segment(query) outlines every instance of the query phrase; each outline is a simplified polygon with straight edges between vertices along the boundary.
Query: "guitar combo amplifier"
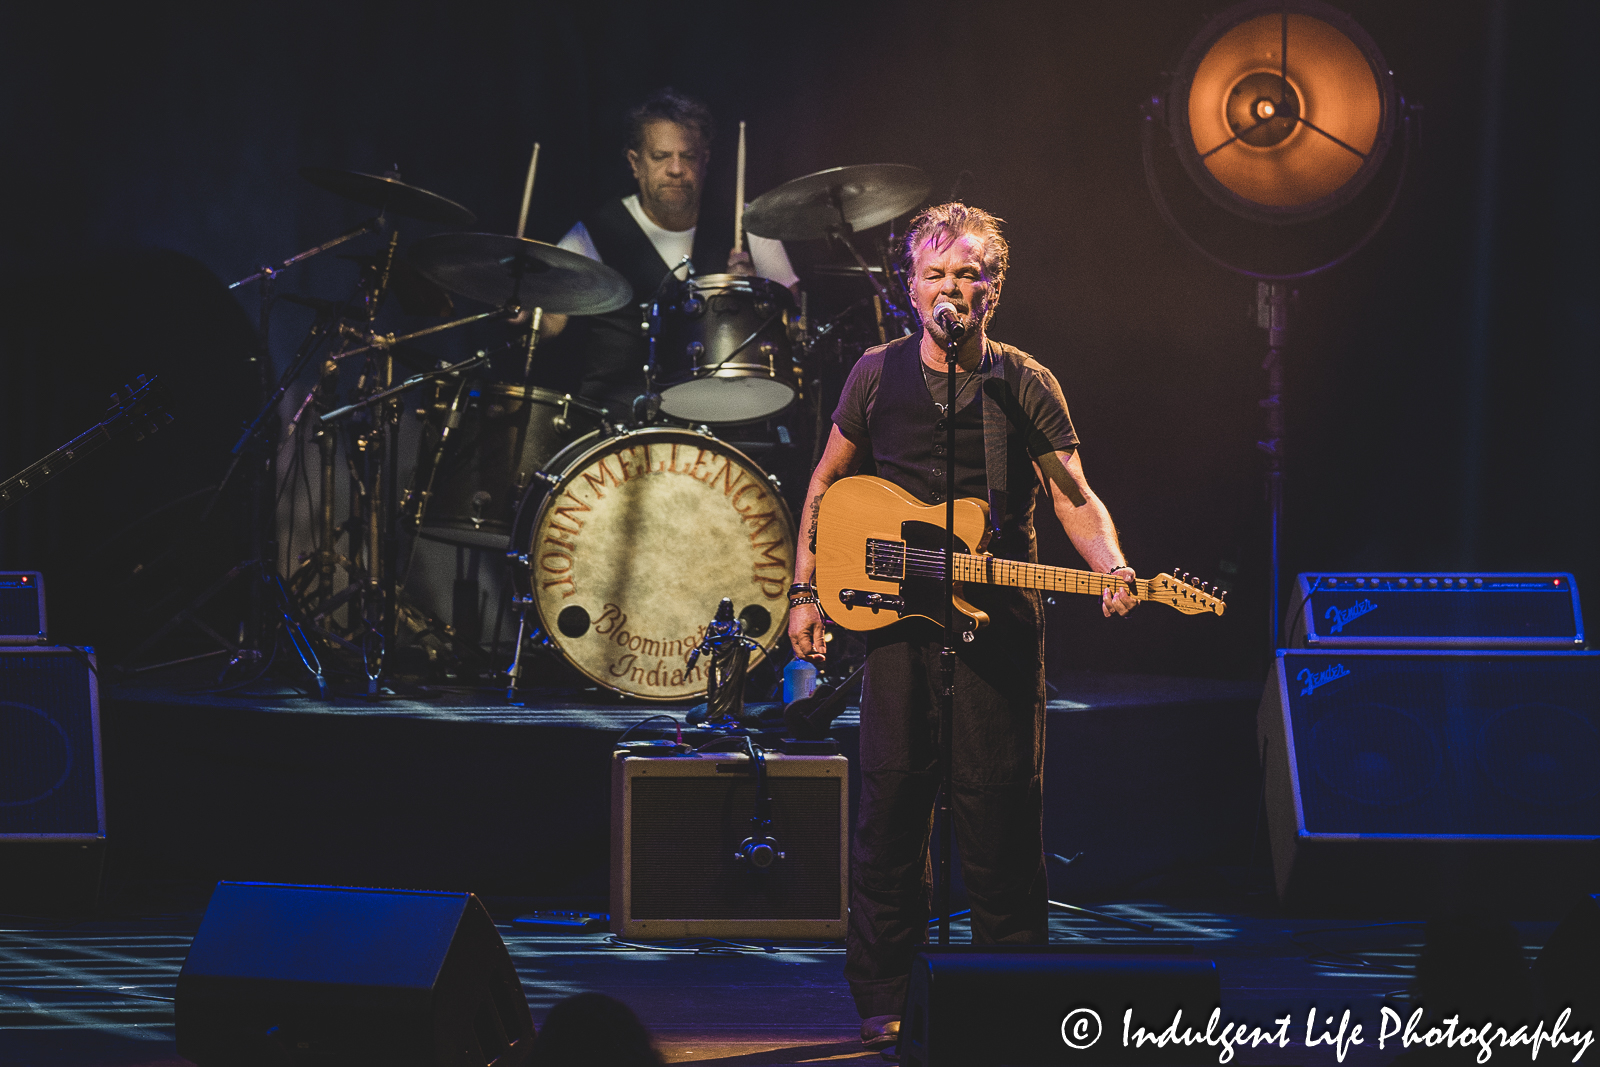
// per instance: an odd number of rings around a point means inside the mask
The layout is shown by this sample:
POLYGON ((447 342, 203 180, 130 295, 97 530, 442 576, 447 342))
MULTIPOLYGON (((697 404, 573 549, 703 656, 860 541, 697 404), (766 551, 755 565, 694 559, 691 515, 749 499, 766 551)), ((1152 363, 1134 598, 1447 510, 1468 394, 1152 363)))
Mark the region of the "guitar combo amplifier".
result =
POLYGON ((618 752, 613 762, 611 825, 611 930, 618 935, 646 938, 709 937, 835 939, 844 937, 848 896, 848 762, 845 757, 766 754, 763 774, 747 754, 727 752, 643 758, 618 752), (771 842, 752 840, 759 785, 767 791, 771 842))
POLYGON ((1299 574, 1286 641, 1289 648, 1352 649, 1527 649, 1571 650, 1585 647, 1579 598, 1572 575, 1563 573, 1382 573, 1299 574))
POLYGON ((44 584, 42 574, 35 572, 0 572, 0 645, 36 645, 45 643, 47 639, 44 584))

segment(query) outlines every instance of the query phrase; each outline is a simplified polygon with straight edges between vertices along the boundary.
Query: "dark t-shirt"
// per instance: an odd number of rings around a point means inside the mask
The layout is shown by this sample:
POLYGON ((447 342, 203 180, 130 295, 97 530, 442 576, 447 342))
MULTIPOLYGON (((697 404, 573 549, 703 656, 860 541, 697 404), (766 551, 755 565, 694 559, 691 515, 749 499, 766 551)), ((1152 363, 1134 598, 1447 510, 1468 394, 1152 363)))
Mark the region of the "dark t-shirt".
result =
MULTIPOLYGON (((1031 356, 1013 347, 990 341, 991 347, 1014 353, 1023 361, 1019 398, 1022 409, 1040 433, 1030 436, 1029 452, 1031 459, 1053 451, 1072 451, 1080 445, 1062 390, 1054 374, 1031 356)), ((859 446, 868 447, 870 440, 868 425, 883 370, 886 346, 879 346, 867 351, 855 365, 848 377, 832 419, 846 438, 859 446)), ((946 401, 946 374, 923 365, 930 394, 939 405, 946 401)), ((977 389, 965 383, 970 375, 960 374, 958 378, 958 407, 972 399, 977 389)))
MULTIPOLYGON (((943 500, 943 456, 941 407, 947 396, 947 376, 920 363, 913 338, 866 351, 849 375, 833 419, 845 437, 872 455, 880 474, 929 504, 943 500), (885 374, 899 374, 911 380, 885 379, 885 374)), ((1002 358, 1014 368, 1005 377, 1015 383, 1017 403, 1008 428, 1008 496, 1001 537, 988 550, 1008 558, 1033 559, 1032 515, 1037 481, 1029 461, 1051 452, 1075 450, 1079 443, 1059 383, 1049 370, 1016 348, 990 342, 991 358, 1002 358)), ((957 379, 957 495, 984 497, 986 486, 981 383, 962 373, 957 379)))

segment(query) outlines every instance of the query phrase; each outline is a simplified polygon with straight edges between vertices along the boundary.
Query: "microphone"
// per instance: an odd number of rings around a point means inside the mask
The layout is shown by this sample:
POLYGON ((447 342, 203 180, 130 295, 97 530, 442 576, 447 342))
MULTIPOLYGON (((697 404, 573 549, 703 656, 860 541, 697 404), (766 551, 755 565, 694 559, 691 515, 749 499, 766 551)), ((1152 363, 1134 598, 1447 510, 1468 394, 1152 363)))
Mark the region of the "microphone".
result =
POLYGON ((962 322, 953 304, 947 301, 942 301, 933 308, 933 314, 935 321, 952 342, 960 341, 967 331, 967 325, 962 322))

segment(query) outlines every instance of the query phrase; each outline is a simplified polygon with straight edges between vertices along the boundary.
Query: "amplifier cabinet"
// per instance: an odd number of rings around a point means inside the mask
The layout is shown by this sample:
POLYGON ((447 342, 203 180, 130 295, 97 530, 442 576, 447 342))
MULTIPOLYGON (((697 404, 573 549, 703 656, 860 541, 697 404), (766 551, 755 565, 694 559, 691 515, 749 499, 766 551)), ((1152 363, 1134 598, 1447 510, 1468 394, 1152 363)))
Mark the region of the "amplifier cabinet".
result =
POLYGON ((0 647, 0 911, 51 912, 87 909, 96 903, 104 857, 106 822, 102 771, 98 698, 93 653, 70 647, 0 647))
POLYGON ((1460 907, 1515 907, 1526 917, 1562 914, 1580 892, 1593 892, 1600 862, 1600 652, 1412 652, 1284 650, 1267 680, 1258 720, 1272 858, 1280 897, 1291 907, 1362 913, 1460 907))
POLYGON ((43 645, 47 639, 44 584, 42 574, 35 572, 0 572, 0 645, 43 645))
POLYGON ((1483 649, 1573 650, 1585 647, 1579 598, 1572 576, 1566 573, 1386 573, 1299 574, 1285 642, 1290 648, 1483 649))
POLYGON ((724 752, 670 757, 635 757, 619 753, 613 760, 611 824, 611 929, 616 934, 638 938, 717 937, 836 939, 845 935, 848 894, 848 760, 841 756, 799 756, 770 753, 764 760, 771 823, 769 832, 782 856, 763 869, 740 857, 741 847, 750 836, 757 802, 757 767, 748 754, 724 752))

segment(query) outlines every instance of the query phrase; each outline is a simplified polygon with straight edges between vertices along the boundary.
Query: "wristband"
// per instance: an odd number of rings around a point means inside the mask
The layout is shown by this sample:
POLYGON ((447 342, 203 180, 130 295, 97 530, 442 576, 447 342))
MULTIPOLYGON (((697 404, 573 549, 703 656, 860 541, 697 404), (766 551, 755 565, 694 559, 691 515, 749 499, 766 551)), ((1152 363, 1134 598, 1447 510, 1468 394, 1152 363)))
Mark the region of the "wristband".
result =
POLYGON ((789 587, 788 594, 792 596, 802 592, 807 593, 815 593, 815 587, 812 583, 806 582, 795 582, 789 587))
POLYGON ((789 601, 789 605, 791 609, 804 604, 812 604, 820 606, 820 601, 818 597, 814 595, 801 596, 791 597, 789 601))

